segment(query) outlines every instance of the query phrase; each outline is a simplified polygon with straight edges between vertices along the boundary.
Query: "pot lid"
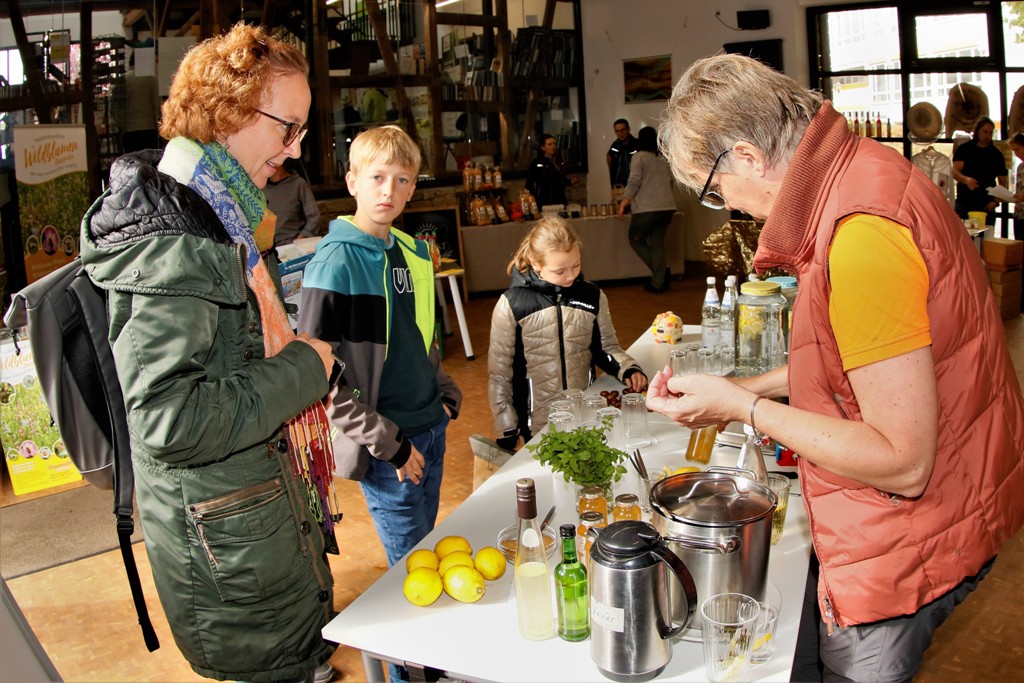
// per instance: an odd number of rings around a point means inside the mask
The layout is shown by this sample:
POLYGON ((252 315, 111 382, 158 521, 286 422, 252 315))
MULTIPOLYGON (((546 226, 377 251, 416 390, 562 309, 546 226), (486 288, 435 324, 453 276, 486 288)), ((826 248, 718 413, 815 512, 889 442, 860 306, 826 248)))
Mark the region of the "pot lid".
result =
POLYGON ((682 521, 716 526, 749 523, 773 513, 776 503, 774 496, 766 486, 741 476, 718 473, 699 472, 676 475, 657 482, 652 489, 651 498, 661 512, 682 521))

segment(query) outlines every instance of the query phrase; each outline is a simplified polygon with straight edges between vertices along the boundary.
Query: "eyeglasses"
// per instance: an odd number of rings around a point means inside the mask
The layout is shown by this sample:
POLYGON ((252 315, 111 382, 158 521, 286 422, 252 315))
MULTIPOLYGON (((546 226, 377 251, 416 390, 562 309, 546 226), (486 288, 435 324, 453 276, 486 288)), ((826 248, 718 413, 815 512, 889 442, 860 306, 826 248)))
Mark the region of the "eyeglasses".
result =
POLYGON ((725 200, 719 192, 708 190, 711 186, 713 178, 720 161, 731 149, 731 148, 722 152, 716 159, 698 200, 704 206, 712 209, 719 210, 725 208, 726 204, 725 200))
POLYGON ((285 126, 285 131, 283 143, 286 148, 298 139, 299 143, 304 138, 309 129, 304 126, 294 122, 283 119, 258 109, 256 109, 257 113, 267 117, 285 126))

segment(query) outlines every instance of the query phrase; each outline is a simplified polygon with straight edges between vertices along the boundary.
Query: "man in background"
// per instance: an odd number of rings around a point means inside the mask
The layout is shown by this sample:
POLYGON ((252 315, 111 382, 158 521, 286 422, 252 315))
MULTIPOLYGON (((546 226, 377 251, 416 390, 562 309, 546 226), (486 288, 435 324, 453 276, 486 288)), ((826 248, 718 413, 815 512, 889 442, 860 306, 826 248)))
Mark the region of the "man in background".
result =
POLYGON ((630 162, 637 149, 637 139, 632 135, 629 123, 626 119, 620 118, 613 123, 616 139, 608 149, 607 160, 613 201, 617 202, 621 200, 624 189, 628 182, 630 171, 630 162))
POLYGON ((314 237, 320 235, 319 220, 320 214, 317 202, 307 181, 296 173, 290 171, 282 164, 269 179, 263 191, 268 203, 268 207, 277 217, 274 242, 276 247, 288 244, 301 237, 314 237))

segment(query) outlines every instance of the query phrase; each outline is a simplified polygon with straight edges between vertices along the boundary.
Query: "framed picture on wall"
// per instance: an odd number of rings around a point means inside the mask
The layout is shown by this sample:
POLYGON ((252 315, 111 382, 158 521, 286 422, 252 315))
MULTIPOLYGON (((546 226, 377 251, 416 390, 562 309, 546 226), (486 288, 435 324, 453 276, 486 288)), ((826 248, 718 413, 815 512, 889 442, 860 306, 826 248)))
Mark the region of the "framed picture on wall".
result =
POLYGON ((636 103, 667 100, 670 96, 673 84, 671 60, 671 54, 651 57, 639 58, 623 60, 625 103, 636 103))

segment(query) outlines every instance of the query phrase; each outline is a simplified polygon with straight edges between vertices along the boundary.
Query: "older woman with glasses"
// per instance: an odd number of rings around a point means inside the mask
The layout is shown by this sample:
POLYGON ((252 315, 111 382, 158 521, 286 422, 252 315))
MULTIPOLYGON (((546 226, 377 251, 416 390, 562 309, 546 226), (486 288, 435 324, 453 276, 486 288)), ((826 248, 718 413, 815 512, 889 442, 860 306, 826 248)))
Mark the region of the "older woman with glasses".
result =
MULTIPOLYGON (((679 181, 700 193, 705 206, 738 209, 765 221, 753 265, 759 270, 780 266, 799 277, 799 294, 792 314, 790 365, 759 376, 734 380, 700 375, 673 377, 669 368, 655 375, 648 390, 648 406, 692 427, 741 420, 799 453, 802 492, 820 571, 816 594, 821 660, 826 680, 904 681, 912 679, 937 627, 983 578, 1002 544, 1024 524, 1024 460, 1024 404, 985 273, 962 224, 939 189, 908 160, 874 140, 853 135, 842 116, 820 95, 750 57, 723 54, 694 62, 675 87, 661 126, 662 146, 679 181), (788 395, 789 405, 771 399, 788 395)), ((793 670, 795 680, 810 680, 820 675, 815 666, 793 670)))
POLYGON ((304 413, 327 393, 334 363, 328 344, 309 337, 294 337, 261 252, 273 245, 273 220, 260 190, 286 158, 298 157, 311 98, 304 55, 258 28, 242 24, 191 49, 180 64, 162 112, 161 135, 168 140, 165 150, 129 154, 113 164, 110 189, 93 205, 83 221, 82 258, 91 279, 108 293, 110 339, 127 409, 140 515, 156 587, 177 645, 196 673, 210 678, 253 681, 306 680, 331 654, 319 634, 333 613, 333 579, 325 557, 325 520, 310 513, 321 501, 308 499, 309 482, 293 474, 324 467, 323 452, 315 413, 304 413), (282 427, 300 413, 312 419, 304 443, 282 427))

